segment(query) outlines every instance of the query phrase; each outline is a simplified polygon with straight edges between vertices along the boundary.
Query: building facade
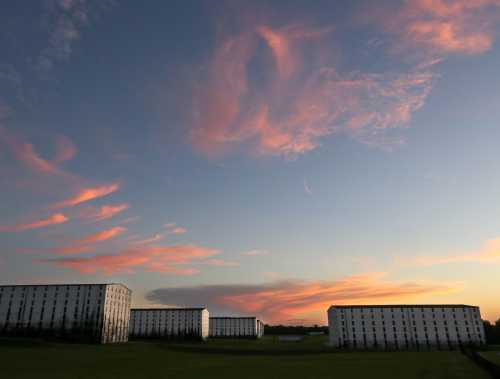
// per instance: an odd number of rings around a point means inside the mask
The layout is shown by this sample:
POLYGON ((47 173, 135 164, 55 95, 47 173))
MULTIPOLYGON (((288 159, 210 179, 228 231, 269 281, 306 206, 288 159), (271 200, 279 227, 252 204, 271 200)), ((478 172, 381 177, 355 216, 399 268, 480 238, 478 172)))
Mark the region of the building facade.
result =
POLYGON ((206 339, 209 335, 209 311, 205 308, 159 308, 141 309, 137 308, 131 310, 130 317, 130 338, 137 338, 193 339, 206 339))
POLYGON ((331 306, 328 310, 329 336, 331 345, 338 348, 398 350, 405 349, 423 350, 430 349, 453 349, 468 345, 480 345, 485 343, 485 334, 479 307, 463 305, 358 305, 356 306, 331 306))
POLYGON ((47 285, 8 285, 0 286, 0 335, 52 336, 103 343, 125 342, 128 340, 128 333, 131 299, 131 290, 122 284, 110 283, 112 284, 69 284, 47 285))
POLYGON ((209 322, 209 336, 216 338, 261 338, 264 333, 264 326, 263 322, 255 317, 210 317, 209 322))

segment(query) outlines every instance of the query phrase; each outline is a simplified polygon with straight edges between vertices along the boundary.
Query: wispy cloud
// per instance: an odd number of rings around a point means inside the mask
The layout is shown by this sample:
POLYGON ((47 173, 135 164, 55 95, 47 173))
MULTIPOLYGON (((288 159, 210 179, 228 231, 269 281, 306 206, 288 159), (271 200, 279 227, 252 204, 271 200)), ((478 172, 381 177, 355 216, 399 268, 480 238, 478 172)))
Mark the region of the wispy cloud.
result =
POLYGON ((209 259, 201 263, 203 264, 211 266, 226 267, 231 267, 237 266, 241 265, 237 262, 224 260, 225 259, 209 259))
POLYGON ((479 54, 488 51, 492 46, 497 35, 500 18, 500 2, 496 0, 411 0, 401 3, 399 8, 392 5, 389 12, 383 10, 372 12, 370 16, 366 10, 366 18, 383 26, 384 30, 396 36, 400 40, 396 48, 406 54, 422 53, 432 56, 445 56, 449 54, 479 54))
POLYGON ((94 222, 112 218, 112 217, 121 213, 129 208, 129 204, 125 203, 115 204, 105 205, 98 207, 92 207, 80 210, 79 217, 85 220, 94 221, 94 222))
POLYGON ((74 158, 77 152, 77 149, 73 142, 66 136, 59 136, 56 140, 56 144, 57 148, 55 156, 53 160, 55 164, 59 164, 70 160, 74 158))
POLYGON ((313 319, 317 322, 325 322, 326 310, 331 304, 346 304, 407 302, 420 296, 427 296, 444 294, 461 289, 459 284, 438 284, 423 282, 396 282, 383 280, 383 275, 376 273, 349 277, 335 281, 313 281, 287 280, 261 284, 209 285, 186 287, 175 287, 156 289, 147 294, 146 299, 155 303, 184 306, 195 305, 209 305, 213 310, 241 314, 257 315, 268 322, 278 323, 297 318, 313 319))
POLYGON ((309 185, 309 184, 305 178, 304 177, 303 184, 304 190, 307 194, 312 195, 312 191, 309 185))
POLYGON ((249 146, 253 154, 295 156, 312 150, 319 146, 320 139, 334 133, 346 133, 364 142, 374 143, 388 129, 408 126, 413 113, 422 106, 432 86, 433 76, 429 72, 418 69, 403 73, 390 72, 386 73, 339 72, 329 57, 331 53, 329 41, 333 27, 310 27, 302 25, 293 25, 277 28, 267 25, 257 25, 236 35, 229 35, 219 43, 208 66, 206 77, 196 84, 194 118, 191 139, 197 149, 209 155, 222 154, 235 148, 249 146), (249 80, 248 75, 249 66, 259 63, 267 79, 264 84, 249 80), (266 45, 274 65, 266 64, 268 57, 258 47, 261 42, 266 45))
POLYGON ((7 129, 0 126, 0 142, 4 142, 10 149, 15 158, 27 167, 33 171, 40 174, 57 175, 68 177, 72 177, 72 175, 61 169, 60 164, 71 159, 75 156, 77 151, 76 148, 70 139, 64 136, 59 136, 56 140, 56 151, 53 159, 51 160, 44 158, 38 153, 37 153, 33 144, 25 141, 18 136, 8 131, 7 129))
POLYGON ((63 201, 56 203, 51 206, 54 208, 60 208, 71 207, 91 200, 106 196, 119 190, 120 186, 120 183, 116 182, 111 184, 94 187, 81 188, 74 196, 63 201))
POLYGON ((123 233, 127 230, 125 227, 117 226, 91 234, 75 242, 78 245, 85 245, 108 240, 117 236, 123 233))
POLYGON ((133 240, 132 243, 136 245, 144 245, 151 244, 151 243, 159 241, 165 238, 166 237, 162 234, 158 234, 160 233, 153 235, 152 237, 140 240, 133 240))
POLYGON ((164 226, 168 233, 175 234, 185 234, 187 231, 187 229, 182 227, 177 226, 175 223, 166 223, 168 224, 164 224, 164 226))
POLYGON ((155 272, 178 275, 191 275, 197 273, 199 270, 189 266, 189 264, 199 262, 218 254, 217 250, 201 247, 194 245, 174 245, 172 246, 157 246, 130 248, 117 254, 101 255, 79 258, 61 258, 41 260, 40 262, 51 264, 61 267, 72 269, 84 274, 90 274, 101 272, 105 274, 122 273, 133 273, 137 269, 141 269, 148 272, 155 272))
POLYGON ((109 8, 113 3, 112 1, 74 0, 54 0, 46 2, 46 12, 44 16, 44 23, 48 30, 48 46, 42 50, 37 59, 37 69, 44 71, 51 70, 57 62, 62 62, 68 60, 71 55, 73 50, 73 46, 81 37, 82 30, 90 25, 92 20, 96 17, 104 10, 109 8))
POLYGON ((52 225, 56 225, 64 223, 69 220, 64 214, 60 213, 56 213, 44 219, 42 219, 25 223, 21 223, 13 225, 0 225, 0 232, 17 232, 40 228, 52 225))
POLYGON ((141 217, 139 216, 132 216, 134 217, 129 217, 119 222, 121 225, 125 225, 133 223, 139 220, 140 220, 141 217))
POLYGON ((409 259, 401 259, 398 261, 400 264, 414 266, 423 266, 421 267, 429 266, 450 264, 457 263, 473 263, 496 264, 500 263, 500 238, 497 238, 486 241, 481 248, 475 251, 467 252, 444 256, 420 256, 409 259))
POLYGON ((265 250, 255 249, 253 250, 245 251, 241 253, 241 255, 248 256, 260 256, 269 255, 269 251, 265 250))

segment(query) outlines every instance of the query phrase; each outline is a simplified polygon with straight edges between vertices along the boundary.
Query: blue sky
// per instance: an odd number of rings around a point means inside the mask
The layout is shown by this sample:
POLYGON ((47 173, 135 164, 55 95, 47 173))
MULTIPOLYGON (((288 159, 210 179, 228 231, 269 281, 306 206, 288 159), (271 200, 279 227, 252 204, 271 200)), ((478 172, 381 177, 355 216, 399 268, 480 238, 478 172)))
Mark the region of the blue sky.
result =
POLYGON ((470 303, 480 305, 486 319, 500 318, 496 295, 500 257, 499 152, 499 52, 497 41, 500 4, 497 0, 460 1, 426 0, 370 2, 290 1, 225 2, 183 1, 137 3, 129 1, 52 0, 23 4, 9 1, 0 15, 0 171, 0 274, 4 283, 122 281, 134 289, 134 304, 207 305, 216 313, 255 314, 271 322, 324 322, 329 303, 470 303))

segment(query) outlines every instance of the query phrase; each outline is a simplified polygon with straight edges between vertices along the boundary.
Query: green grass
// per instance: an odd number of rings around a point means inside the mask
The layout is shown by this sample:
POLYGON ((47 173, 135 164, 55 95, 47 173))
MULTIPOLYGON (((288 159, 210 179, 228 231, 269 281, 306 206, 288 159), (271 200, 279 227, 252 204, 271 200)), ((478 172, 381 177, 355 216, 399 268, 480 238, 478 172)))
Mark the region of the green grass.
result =
POLYGON ((500 366, 500 349, 496 351, 484 351, 479 353, 481 356, 485 358, 499 366, 500 366))
POLYGON ((305 379, 342 378, 426 379, 442 378, 487 379, 488 375, 460 352, 359 352, 353 353, 335 352, 324 347, 325 338, 309 337, 302 343, 280 343, 271 338, 254 341, 214 340, 204 344, 194 343, 170 344, 155 342, 134 342, 118 345, 84 345, 52 343, 24 340, 0 340, 1 377, 12 379, 23 378, 52 379, 69 378, 74 379, 98 378, 114 379, 142 378, 146 379, 235 378, 241 379, 252 378, 264 379, 269 378, 305 379))

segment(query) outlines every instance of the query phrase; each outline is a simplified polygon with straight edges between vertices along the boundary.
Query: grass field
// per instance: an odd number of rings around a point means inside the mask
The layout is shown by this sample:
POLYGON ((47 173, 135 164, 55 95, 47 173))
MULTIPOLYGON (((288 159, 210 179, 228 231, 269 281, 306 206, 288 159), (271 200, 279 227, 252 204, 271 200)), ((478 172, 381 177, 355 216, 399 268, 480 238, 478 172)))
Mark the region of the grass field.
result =
POLYGON ((499 366, 500 366, 500 349, 497 351, 488 351, 480 352, 480 355, 499 366))
POLYGON ((56 379, 63 378, 80 379, 149 378, 154 379, 171 378, 233 378, 286 379, 358 378, 411 379, 415 378, 432 379, 444 378, 485 379, 490 378, 484 371, 459 352, 397 352, 391 353, 375 352, 339 353, 325 348, 323 338, 311 337, 300 343, 281 343, 272 338, 268 337, 258 341, 215 340, 202 344, 196 343, 170 344, 154 342, 134 342, 118 345, 87 345, 63 344, 24 340, 0 340, 0 361, 2 378, 14 379, 19 378, 56 379))

